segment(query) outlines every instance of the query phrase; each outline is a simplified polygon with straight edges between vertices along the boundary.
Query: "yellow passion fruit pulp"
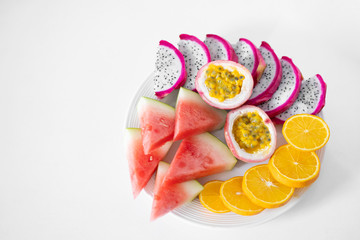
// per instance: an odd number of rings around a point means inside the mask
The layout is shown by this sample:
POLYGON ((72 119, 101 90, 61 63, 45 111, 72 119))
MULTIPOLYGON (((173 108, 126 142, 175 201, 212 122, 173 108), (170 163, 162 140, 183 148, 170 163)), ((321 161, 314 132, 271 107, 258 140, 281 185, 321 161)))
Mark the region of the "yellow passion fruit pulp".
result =
POLYGON ((209 91, 209 95, 217 99, 221 102, 227 99, 233 98, 241 92, 241 88, 245 77, 241 74, 235 69, 231 71, 219 65, 210 64, 206 71, 206 75, 205 84, 209 91))
POLYGON ((268 128, 265 124, 261 116, 256 112, 248 112, 248 113, 238 117, 234 122, 232 132, 234 136, 236 141, 242 149, 249 153, 253 153, 268 147, 271 141, 271 137, 270 132, 268 128))

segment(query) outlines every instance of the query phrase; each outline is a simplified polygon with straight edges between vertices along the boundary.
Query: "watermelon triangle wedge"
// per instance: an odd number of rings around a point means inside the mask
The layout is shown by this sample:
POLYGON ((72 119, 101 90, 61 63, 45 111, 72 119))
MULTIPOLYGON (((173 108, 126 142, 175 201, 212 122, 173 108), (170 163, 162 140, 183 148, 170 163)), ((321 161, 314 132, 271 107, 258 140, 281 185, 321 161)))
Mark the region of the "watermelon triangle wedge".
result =
POLYGON ((175 122, 175 109, 169 105, 153 99, 145 97, 141 97, 137 105, 137 110, 140 122, 143 145, 145 154, 150 154, 154 150, 169 141, 173 139, 174 134, 175 122))
POLYGON ((160 161, 158 167, 155 183, 154 192, 154 196, 151 215, 151 220, 154 220, 161 216, 188 202, 190 202, 203 190, 203 186, 199 182, 195 180, 188 181, 176 184, 164 184, 163 180, 168 170, 170 165, 167 163, 160 161))
POLYGON ((208 132, 222 128, 224 126, 227 112, 223 110, 215 108, 209 105, 203 100, 199 94, 188 89, 184 88, 180 88, 177 100, 176 107, 176 117, 175 124, 174 141, 182 139, 199 134, 206 132, 208 132))
POLYGON ((172 145, 172 141, 167 142, 162 146, 154 150, 151 154, 145 155, 143 148, 141 134, 141 130, 138 128, 126 128, 125 133, 126 155, 128 160, 130 176, 134 199, 138 196, 141 191, 146 185, 155 171, 157 167, 159 162, 163 159, 172 145))
POLYGON ((237 160, 227 146, 216 137, 209 133, 204 133, 183 139, 171 163, 171 165, 165 177, 164 182, 177 183, 195 179, 232 169, 236 165, 237 160))

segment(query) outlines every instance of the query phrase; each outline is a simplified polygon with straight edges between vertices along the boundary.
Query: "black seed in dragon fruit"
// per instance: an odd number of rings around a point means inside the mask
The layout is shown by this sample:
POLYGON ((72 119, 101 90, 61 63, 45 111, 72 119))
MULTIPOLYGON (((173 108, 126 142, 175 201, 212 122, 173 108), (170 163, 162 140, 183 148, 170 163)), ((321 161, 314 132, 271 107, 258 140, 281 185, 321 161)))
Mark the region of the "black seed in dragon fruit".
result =
POLYGON ((208 48, 210 53, 211 59, 211 61, 222 60, 228 60, 236 62, 238 62, 238 58, 232 46, 228 41, 221 37, 217 35, 211 34, 207 34, 204 42, 205 44, 208 48))
POLYGON ((300 90, 301 80, 301 73, 290 58, 286 57, 282 57, 280 61, 282 69, 282 75, 280 83, 277 89, 269 100, 257 106, 266 112, 270 118, 275 116, 283 112, 291 106, 295 101, 298 96, 300 90))
POLYGON ((195 83, 195 79, 198 72, 200 68, 211 61, 210 53, 206 45, 200 40, 197 37, 185 34, 180 34, 180 40, 178 44, 180 51, 184 57, 186 70, 187 74, 187 79, 183 87, 191 90, 196 91, 195 83))
POLYGON ((318 74, 310 78, 302 81, 300 91, 298 96, 294 103, 284 112, 279 114, 273 118, 273 122, 279 124, 283 123, 290 117, 297 114, 305 114, 303 113, 315 115, 319 113, 325 105, 326 91, 326 84, 320 74, 318 74))
POLYGON ((261 46, 260 46, 259 50, 266 64, 266 67, 261 77, 254 88, 252 94, 250 98, 246 104, 253 105, 257 105, 266 101, 270 99, 276 90, 280 83, 282 72, 281 65, 279 59, 273 50, 268 43, 262 42, 261 46))
POLYGON ((154 83, 154 87, 155 95, 160 99, 164 97, 170 93, 175 89, 179 88, 185 83, 186 79, 186 74, 185 63, 184 58, 180 51, 170 43, 161 39, 156 55, 155 70, 153 79, 154 83))
POLYGON ((240 40, 235 44, 233 46, 234 51, 238 58, 238 62, 247 68, 251 73, 253 77, 254 81, 254 87, 261 77, 265 69, 266 65, 265 61, 262 56, 258 48, 249 40, 244 38, 240 38, 240 40))

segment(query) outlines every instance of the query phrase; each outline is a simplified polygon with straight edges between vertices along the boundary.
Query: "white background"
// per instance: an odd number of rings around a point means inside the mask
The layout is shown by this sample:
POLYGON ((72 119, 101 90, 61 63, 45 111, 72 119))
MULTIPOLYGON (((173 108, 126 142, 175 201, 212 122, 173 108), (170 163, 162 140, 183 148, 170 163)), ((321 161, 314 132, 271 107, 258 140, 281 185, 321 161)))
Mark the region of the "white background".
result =
POLYGON ((360 28, 359 1, 218 1, 115 1, 10 1, 0 0, 0 239, 68 239, 299 239, 359 239, 360 205, 359 108, 360 28), (184 221, 170 214, 154 222, 149 222, 151 199, 143 192, 136 201, 132 199, 127 164, 122 151, 122 133, 131 99, 141 84, 154 68, 155 54, 159 40, 164 39, 176 44, 180 33, 194 34, 203 40, 207 33, 219 34, 233 43, 241 37, 248 38, 258 45, 264 40, 269 42, 279 56, 290 56, 306 78, 320 72, 328 86, 327 104, 324 109, 324 115, 331 129, 331 137, 327 147, 320 177, 300 203, 280 217, 257 227, 224 229, 204 227, 184 221))

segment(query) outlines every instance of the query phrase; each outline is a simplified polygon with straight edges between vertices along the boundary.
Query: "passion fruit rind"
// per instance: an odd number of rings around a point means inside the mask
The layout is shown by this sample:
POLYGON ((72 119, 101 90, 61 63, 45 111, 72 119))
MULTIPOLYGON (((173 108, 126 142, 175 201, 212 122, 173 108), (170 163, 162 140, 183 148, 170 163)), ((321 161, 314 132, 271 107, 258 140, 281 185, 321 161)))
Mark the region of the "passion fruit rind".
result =
POLYGON ((233 61, 223 60, 216 60, 205 65, 198 71, 195 82, 196 89, 205 102, 214 107, 222 109, 234 109, 239 107, 245 103, 251 96, 253 87, 253 79, 251 73, 242 65, 233 61))
POLYGON ((274 125, 266 113, 260 108, 250 105, 245 105, 241 107, 230 111, 227 115, 224 131, 227 144, 234 156, 239 159, 246 162, 261 162, 269 159, 274 152, 276 147, 276 141, 277 137, 276 130, 274 125))

